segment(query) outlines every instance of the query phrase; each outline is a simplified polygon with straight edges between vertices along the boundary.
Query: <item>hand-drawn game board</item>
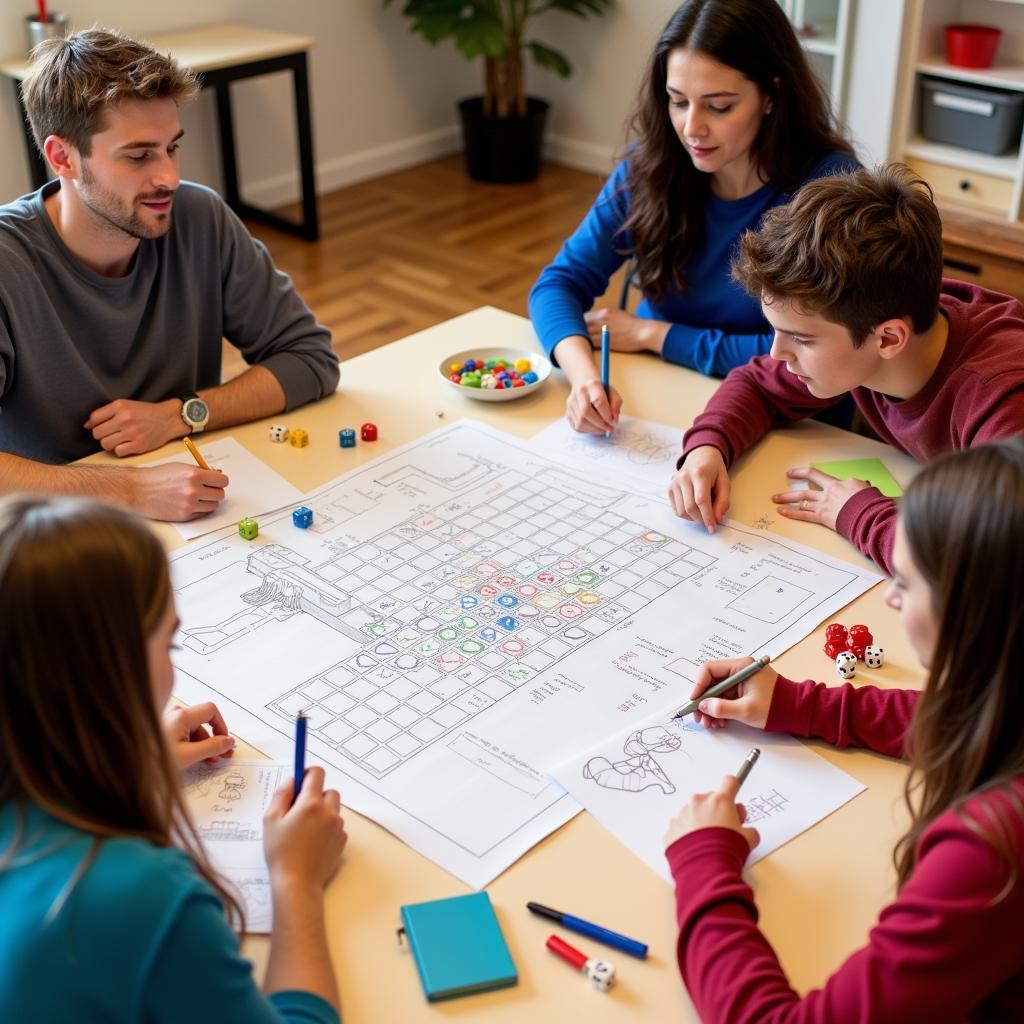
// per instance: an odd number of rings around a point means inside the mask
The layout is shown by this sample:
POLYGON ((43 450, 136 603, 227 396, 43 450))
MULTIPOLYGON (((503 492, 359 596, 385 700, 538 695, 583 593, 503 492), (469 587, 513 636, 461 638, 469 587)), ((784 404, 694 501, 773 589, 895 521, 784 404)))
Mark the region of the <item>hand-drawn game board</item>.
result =
POLYGON ((315 515, 309 530, 295 528, 288 510, 261 517, 255 542, 222 533, 173 554, 172 567, 180 628, 175 691, 185 700, 217 700, 234 731, 272 757, 290 756, 295 714, 306 711, 310 759, 324 764, 347 805, 364 812, 471 884, 484 885, 532 844, 577 812, 579 806, 545 774, 546 768, 687 691, 695 667, 706 658, 783 649, 876 581, 874 575, 763 533, 725 525, 714 537, 673 517, 665 505, 547 458, 519 441, 465 420, 363 466, 302 498, 315 515))

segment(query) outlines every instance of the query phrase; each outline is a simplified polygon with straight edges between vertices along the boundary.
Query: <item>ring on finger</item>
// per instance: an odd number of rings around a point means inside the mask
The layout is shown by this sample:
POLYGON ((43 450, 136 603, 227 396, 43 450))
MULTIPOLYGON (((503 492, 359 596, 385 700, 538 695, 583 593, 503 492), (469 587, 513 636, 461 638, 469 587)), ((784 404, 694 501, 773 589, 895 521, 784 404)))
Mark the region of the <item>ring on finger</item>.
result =
POLYGON ((803 511, 809 511, 809 504, 807 499, 802 499, 799 508, 803 511))

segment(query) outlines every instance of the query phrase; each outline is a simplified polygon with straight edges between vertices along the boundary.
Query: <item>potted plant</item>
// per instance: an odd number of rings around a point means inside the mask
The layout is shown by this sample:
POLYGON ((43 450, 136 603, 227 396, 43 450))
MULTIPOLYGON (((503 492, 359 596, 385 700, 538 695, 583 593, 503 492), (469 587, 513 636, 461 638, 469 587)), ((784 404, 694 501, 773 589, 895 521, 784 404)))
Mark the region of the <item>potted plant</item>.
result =
MULTIPOLYGON (((466 59, 484 58, 484 95, 461 100, 458 105, 462 122, 467 170, 474 179, 491 182, 514 182, 534 179, 538 175, 544 124, 548 109, 547 101, 525 95, 523 51, 528 51, 536 64, 567 78, 573 69, 565 54, 525 36, 527 23, 537 15, 553 9, 583 18, 605 12, 614 0, 405 0, 402 13, 411 20, 411 31, 417 32, 433 45, 450 37, 466 59)), ((383 0, 386 7, 393 0, 383 0)))

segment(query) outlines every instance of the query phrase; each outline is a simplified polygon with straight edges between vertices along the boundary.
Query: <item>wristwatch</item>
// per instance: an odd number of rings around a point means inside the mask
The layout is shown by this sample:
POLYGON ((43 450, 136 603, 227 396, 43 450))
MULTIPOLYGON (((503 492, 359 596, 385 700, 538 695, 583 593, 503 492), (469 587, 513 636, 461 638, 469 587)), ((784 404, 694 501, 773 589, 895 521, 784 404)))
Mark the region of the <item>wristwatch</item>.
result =
POLYGON ((209 420, 209 410, 207 404, 199 398, 195 392, 190 392, 179 396, 182 403, 180 412, 181 418, 190 428, 192 433, 197 433, 204 430, 209 420))

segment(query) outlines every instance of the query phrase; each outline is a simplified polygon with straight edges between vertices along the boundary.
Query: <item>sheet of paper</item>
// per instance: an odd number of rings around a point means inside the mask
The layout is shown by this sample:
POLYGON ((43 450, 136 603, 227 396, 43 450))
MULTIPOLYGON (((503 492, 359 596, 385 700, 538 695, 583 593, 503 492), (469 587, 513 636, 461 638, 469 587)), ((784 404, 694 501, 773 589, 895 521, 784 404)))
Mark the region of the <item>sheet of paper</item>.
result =
MULTIPOLYGON (((246 516, 257 518, 265 513, 301 504, 302 492, 263 462, 231 436, 209 442, 197 441, 196 445, 210 466, 223 471, 230 479, 227 495, 216 511, 202 518, 173 525, 185 539, 193 539, 214 532, 228 526, 236 528, 239 520, 246 516)), ((180 454, 159 460, 151 465, 179 462, 194 465, 194 461, 183 445, 180 454)))
POLYGON ((175 656, 177 695, 187 701, 216 700, 233 731, 271 757, 290 757, 294 714, 303 707, 309 716, 308 750, 354 810, 367 815, 471 885, 483 886, 535 843, 577 812, 580 806, 545 775, 545 770, 658 710, 678 706, 702 661, 712 658, 780 653, 881 579, 873 573, 762 531, 726 524, 713 535, 674 517, 665 503, 606 484, 608 477, 552 461, 522 441, 464 420, 361 466, 302 499, 315 513, 310 529, 296 529, 287 512, 263 517, 259 537, 249 544, 230 531, 172 553, 172 573, 182 627, 175 656))
POLYGON ((270 933, 272 923, 270 882, 263 852, 263 815, 276 789, 291 775, 292 767, 289 763, 266 761, 236 761, 228 758, 213 765, 203 763, 193 767, 186 775, 184 785, 185 798, 198 834, 212 864, 237 892, 244 907, 247 933, 270 933))
POLYGON ((881 460, 877 458, 813 462, 815 468, 840 479, 852 478, 866 481, 877 488, 884 495, 894 498, 900 497, 904 491, 881 460))
POLYGON ((664 499, 682 449, 682 429, 675 427, 622 415, 618 428, 610 436, 581 434, 572 429, 564 417, 534 436, 530 442, 538 451, 563 461, 602 480, 621 479, 628 481, 632 489, 664 499))
POLYGON ((766 733, 733 723, 720 730, 706 730, 691 719, 673 720, 670 713, 656 715, 561 763, 550 774, 620 841, 669 882, 673 881, 664 854, 664 837, 669 821, 692 794, 719 788, 723 775, 735 774, 753 746, 762 752, 740 793, 750 824, 758 829, 761 839, 747 862, 754 863, 837 809, 866 788, 861 784, 792 737, 766 733))

